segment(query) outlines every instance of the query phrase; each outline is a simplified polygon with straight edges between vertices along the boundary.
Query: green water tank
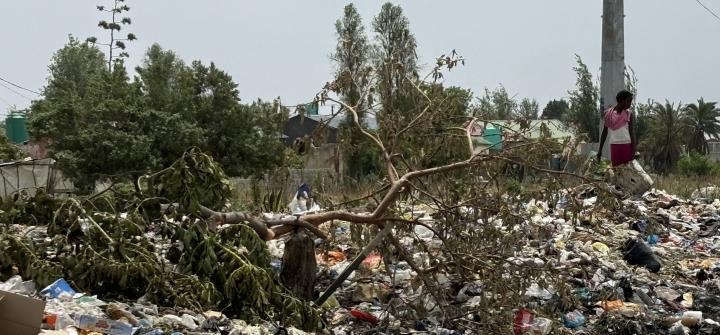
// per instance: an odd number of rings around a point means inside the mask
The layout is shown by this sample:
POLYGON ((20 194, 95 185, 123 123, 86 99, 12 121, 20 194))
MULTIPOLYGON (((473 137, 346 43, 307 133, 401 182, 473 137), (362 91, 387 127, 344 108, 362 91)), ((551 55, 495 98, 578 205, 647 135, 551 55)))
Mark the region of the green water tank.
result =
POLYGON ((21 143, 25 142, 29 140, 29 136, 25 126, 26 118, 25 114, 15 113, 11 113, 6 119, 5 125, 6 131, 6 135, 9 141, 15 143, 21 143))
POLYGON ((306 104, 305 109, 308 115, 318 115, 319 113, 318 108, 318 104, 316 103, 308 103, 310 104, 306 104))
POLYGON ((483 136, 483 138, 492 144, 491 150, 502 150, 502 132, 491 124, 486 126, 483 136))
POLYGON ((556 155, 555 154, 552 158, 551 156, 551 165, 553 170, 556 171, 561 171, 561 160, 560 156, 556 155))

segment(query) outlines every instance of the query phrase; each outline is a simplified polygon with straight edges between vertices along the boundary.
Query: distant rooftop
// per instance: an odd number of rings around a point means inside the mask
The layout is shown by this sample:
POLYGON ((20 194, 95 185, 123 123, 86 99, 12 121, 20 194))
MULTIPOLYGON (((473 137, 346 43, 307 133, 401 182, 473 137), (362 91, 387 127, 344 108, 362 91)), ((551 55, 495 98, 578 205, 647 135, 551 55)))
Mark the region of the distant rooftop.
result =
MULTIPOLYGON (((332 115, 312 115, 307 117, 314 120, 319 122, 323 122, 328 119, 333 118, 328 122, 328 126, 334 128, 338 128, 341 122, 345 119, 345 115, 337 115, 333 117, 332 115)), ((366 117, 364 120, 366 125, 369 130, 377 130, 377 122, 375 118, 370 117, 366 117)))
MULTIPOLYGON (((529 138, 538 138, 542 136, 541 125, 546 125, 551 135, 551 138, 560 139, 560 138, 573 137, 574 135, 573 131, 560 120, 549 119, 547 120, 530 120, 529 127, 522 132, 522 135, 526 136, 529 138)), ((520 125, 517 121, 501 120, 488 120, 487 124, 492 125, 503 130, 507 129, 514 133, 520 132, 520 125)))

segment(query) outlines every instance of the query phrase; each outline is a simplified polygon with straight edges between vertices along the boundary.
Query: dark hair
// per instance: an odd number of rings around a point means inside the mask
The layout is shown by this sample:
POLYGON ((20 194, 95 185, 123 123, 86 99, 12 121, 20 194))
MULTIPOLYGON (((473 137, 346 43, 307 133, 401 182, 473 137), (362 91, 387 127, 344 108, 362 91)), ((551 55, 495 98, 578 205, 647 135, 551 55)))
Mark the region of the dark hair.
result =
POLYGON ((616 101, 619 102, 623 101, 628 98, 633 97, 633 93, 630 92, 626 90, 622 90, 616 94, 616 101))

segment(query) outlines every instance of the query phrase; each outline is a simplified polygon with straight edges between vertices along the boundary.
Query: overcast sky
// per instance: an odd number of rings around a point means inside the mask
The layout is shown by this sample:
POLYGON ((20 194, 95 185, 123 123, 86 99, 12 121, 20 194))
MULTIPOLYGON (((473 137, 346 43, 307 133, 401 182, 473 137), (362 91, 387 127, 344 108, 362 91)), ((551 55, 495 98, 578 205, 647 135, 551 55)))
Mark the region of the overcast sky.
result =
MULTIPOLYGON (((140 40, 128 44, 130 68, 134 68, 147 48, 156 42, 180 55, 185 61, 200 60, 208 64, 212 61, 231 74, 239 86, 241 98, 247 102, 259 98, 270 100, 280 95, 287 106, 309 101, 332 76, 328 55, 335 47, 334 22, 340 17, 347 2, 324 0, 275 0, 271 1, 227 0, 204 1, 176 0, 127 0, 133 24, 127 31, 136 34, 140 40)), ((418 42, 418 53, 422 63, 431 64, 437 56, 455 49, 467 59, 466 66, 452 71, 447 77, 447 84, 466 87, 480 94, 484 87, 494 88, 502 83, 512 95, 537 99, 542 108, 548 100, 566 97, 567 91, 574 88, 574 54, 580 55, 595 75, 600 66, 602 0, 488 0, 442 1, 410 0, 393 2, 402 5, 418 42)), ((638 78, 639 98, 689 102, 701 97, 714 101, 720 100, 720 22, 694 0, 627 0, 625 4, 626 63, 634 68, 638 78)), ((83 39, 90 36, 106 39, 96 21, 109 19, 94 8, 99 4, 111 6, 111 0, 78 0, 66 1, 34 0, 1 0, 0 5, 0 78, 37 91, 46 83, 48 64, 53 53, 68 41, 68 33, 83 39)), ((363 0, 355 2, 370 33, 370 22, 385 1, 363 0)), ((28 100, 0 85, 0 98, 22 109, 30 105, 28 100)), ((714 12, 720 14, 720 0, 701 0, 714 12)), ((30 99, 38 96, 9 86, 30 99)), ((0 112, 8 106, 0 100, 0 112)))

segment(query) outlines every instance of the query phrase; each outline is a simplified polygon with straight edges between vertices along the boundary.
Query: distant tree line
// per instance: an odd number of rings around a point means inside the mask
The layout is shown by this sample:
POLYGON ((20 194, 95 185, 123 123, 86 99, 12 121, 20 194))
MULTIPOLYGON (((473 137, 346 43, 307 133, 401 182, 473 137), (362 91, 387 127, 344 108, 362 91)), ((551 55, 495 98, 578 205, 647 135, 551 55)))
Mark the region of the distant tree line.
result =
MULTIPOLYGON (((290 112, 277 101, 241 102, 237 82, 212 62, 208 65, 200 61, 185 62, 173 52, 155 44, 145 52, 141 64, 130 73, 124 64, 126 43, 138 39, 133 33, 119 38, 120 29, 129 26, 132 20, 119 17, 130 10, 129 6, 117 3, 113 8, 97 7, 113 18, 98 25, 111 35, 107 44, 93 37, 83 42, 71 36, 68 44, 54 54, 48 67, 50 75, 39 100, 34 101, 29 112, 28 129, 33 139, 52 138, 51 156, 65 173, 76 182, 89 183, 109 177, 136 180, 139 175, 164 168, 179 158, 188 147, 197 147, 212 154, 230 176, 257 176, 282 166, 298 166, 298 157, 288 153, 278 138, 290 112)), ((443 134, 462 126, 472 118, 491 120, 530 119, 559 119, 587 136, 589 141, 598 142, 600 112, 599 89, 586 65, 577 56, 576 87, 562 99, 549 101, 541 111, 538 101, 530 98, 515 99, 502 85, 494 89, 485 88, 478 97, 468 88, 442 85, 442 73, 436 73, 418 89, 412 86, 418 75, 417 41, 410 28, 410 22, 399 5, 386 2, 366 27, 354 4, 349 4, 335 24, 337 43, 330 57, 336 75, 349 81, 339 93, 343 102, 353 106, 360 104, 359 123, 367 129, 367 117, 377 118, 378 129, 372 131, 385 138, 391 138, 411 122, 427 122, 426 133, 443 134), (442 117, 436 115, 430 120, 416 120, 429 107, 426 99, 444 101, 442 117), (373 68, 378 74, 371 78, 363 75, 373 68)), ((638 142, 647 163, 660 172, 672 172, 682 155, 682 146, 703 156, 708 153, 707 138, 720 136, 720 112, 715 103, 702 100, 688 105, 649 101, 634 105, 638 142)), ((389 145, 406 149, 413 153, 405 164, 419 168, 433 167, 467 154, 464 145, 450 145, 465 139, 409 133, 393 140, 389 145)), ((338 138, 348 175, 357 178, 380 172, 380 151, 359 133, 352 118, 344 117, 338 138)), ((629 89, 637 93, 634 75, 630 71, 626 75, 629 89)))

